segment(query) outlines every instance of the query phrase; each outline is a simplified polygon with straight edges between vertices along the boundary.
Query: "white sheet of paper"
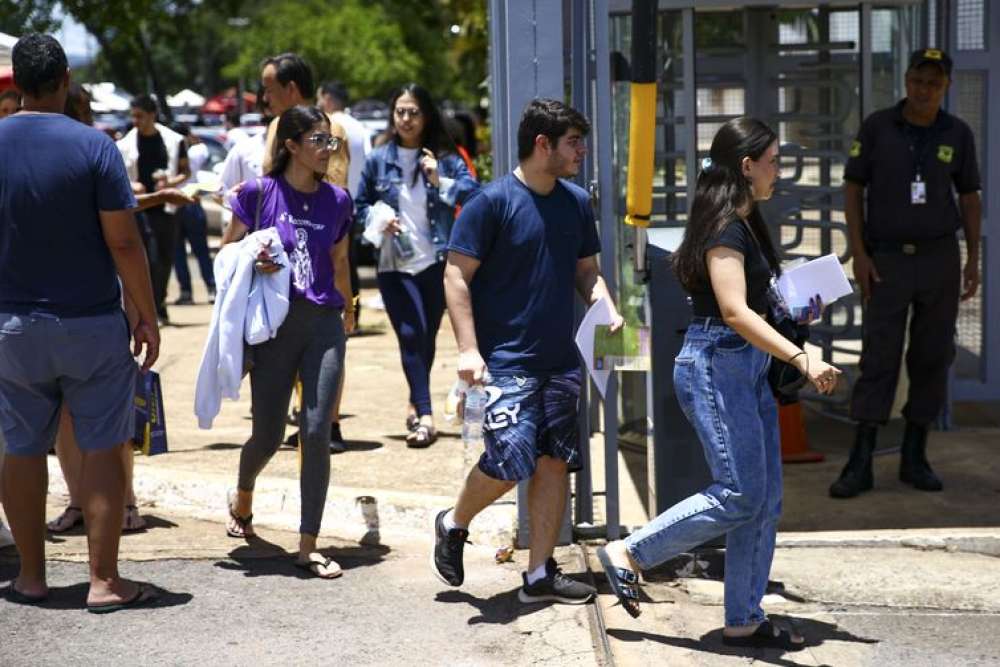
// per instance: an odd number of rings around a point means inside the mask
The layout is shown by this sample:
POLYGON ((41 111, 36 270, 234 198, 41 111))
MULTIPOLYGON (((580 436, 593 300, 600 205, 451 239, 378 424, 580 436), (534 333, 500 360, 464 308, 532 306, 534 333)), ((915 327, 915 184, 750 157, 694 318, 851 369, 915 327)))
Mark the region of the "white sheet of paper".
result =
POLYGON ((604 397, 611 370, 594 370, 594 333, 597 325, 608 325, 612 321, 610 304, 604 298, 593 304, 584 316, 576 333, 575 342, 603 399, 604 397))
POLYGON ((829 254, 785 270, 778 281, 778 286, 788 305, 793 308, 809 306, 809 299, 819 294, 826 306, 853 292, 851 286, 839 260, 835 254, 829 254))

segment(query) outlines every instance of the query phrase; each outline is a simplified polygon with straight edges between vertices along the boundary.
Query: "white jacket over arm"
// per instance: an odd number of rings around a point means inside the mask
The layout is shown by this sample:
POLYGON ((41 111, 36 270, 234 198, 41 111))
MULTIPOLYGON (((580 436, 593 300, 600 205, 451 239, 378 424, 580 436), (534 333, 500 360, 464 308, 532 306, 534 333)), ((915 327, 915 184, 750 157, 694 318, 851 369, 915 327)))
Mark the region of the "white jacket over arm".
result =
POLYGON ((217 293, 208 334, 196 383, 195 410, 200 428, 209 429, 220 409, 222 397, 238 400, 243 374, 244 341, 254 346, 275 337, 288 312, 289 304, 289 263, 276 228, 268 228, 251 234, 239 242, 226 245, 217 255, 214 264, 217 293), (256 271, 254 265, 259 249, 269 245, 271 257, 284 266, 275 273, 263 274, 256 271))

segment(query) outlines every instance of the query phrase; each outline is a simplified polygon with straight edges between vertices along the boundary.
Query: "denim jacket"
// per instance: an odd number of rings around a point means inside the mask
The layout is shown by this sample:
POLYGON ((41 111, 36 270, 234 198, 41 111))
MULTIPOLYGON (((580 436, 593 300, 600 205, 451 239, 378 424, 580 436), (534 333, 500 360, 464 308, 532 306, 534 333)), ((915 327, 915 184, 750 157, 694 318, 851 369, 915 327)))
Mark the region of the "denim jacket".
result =
MULTIPOLYGON (((427 216, 431 231, 431 239, 437 251, 437 261, 443 261, 455 216, 455 207, 464 203, 467 198, 481 186, 470 174, 462 158, 454 153, 438 157, 439 187, 433 186, 421 170, 420 176, 423 180, 427 198, 427 216)), ((390 142, 373 150, 367 157, 355 201, 357 222, 366 226, 370 223, 370 209, 376 202, 382 201, 394 210, 399 212, 399 195, 403 180, 402 168, 399 162, 396 142, 390 142)))

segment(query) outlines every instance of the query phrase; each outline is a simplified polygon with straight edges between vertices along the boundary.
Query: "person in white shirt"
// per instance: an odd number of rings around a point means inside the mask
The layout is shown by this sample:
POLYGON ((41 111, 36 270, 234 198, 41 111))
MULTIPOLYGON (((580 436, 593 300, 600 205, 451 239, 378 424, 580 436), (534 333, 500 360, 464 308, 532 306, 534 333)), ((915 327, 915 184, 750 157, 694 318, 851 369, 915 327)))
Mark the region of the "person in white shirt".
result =
POLYGON ((230 150, 237 145, 246 139, 250 138, 250 134, 245 131, 241 126, 240 114, 238 110, 233 110, 225 114, 225 126, 226 130, 225 149, 230 150))
MULTIPOLYGON (((348 190, 352 199, 357 197, 365 161, 372 148, 371 138, 365 127, 348 112, 349 95, 345 86, 341 82, 334 81, 323 84, 317 91, 317 104, 327 114, 343 127, 347 135, 349 152, 351 158, 348 171, 348 190)), ((357 268, 359 264, 357 236, 357 226, 352 224, 351 231, 351 254, 350 258, 352 295, 355 300, 355 309, 356 327, 360 322, 360 282, 357 268)))
MULTIPOLYGON (((193 305, 193 297, 191 276, 187 261, 186 241, 197 261, 208 295, 209 302, 214 301, 216 289, 213 271, 213 264, 207 241, 207 218, 199 200, 178 209, 176 215, 179 226, 174 262, 176 277, 180 286, 180 294, 174 305, 193 305)), ((188 125, 181 123, 173 125, 174 131, 183 136, 186 145, 190 176, 180 187, 198 182, 198 174, 208 162, 209 154, 207 146, 193 133, 188 125)))

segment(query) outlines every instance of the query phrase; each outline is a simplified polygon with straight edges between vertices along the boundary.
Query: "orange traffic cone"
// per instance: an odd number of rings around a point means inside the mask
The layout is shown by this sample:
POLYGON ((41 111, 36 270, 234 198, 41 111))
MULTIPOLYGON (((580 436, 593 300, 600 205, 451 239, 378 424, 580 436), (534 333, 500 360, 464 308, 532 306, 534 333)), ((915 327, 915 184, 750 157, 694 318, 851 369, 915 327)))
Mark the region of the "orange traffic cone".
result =
POLYGON ((806 463, 823 461, 825 457, 822 453, 811 451, 808 446, 808 441, 802 415, 801 403, 797 401, 783 405, 779 404, 779 421, 782 461, 784 463, 806 463))

